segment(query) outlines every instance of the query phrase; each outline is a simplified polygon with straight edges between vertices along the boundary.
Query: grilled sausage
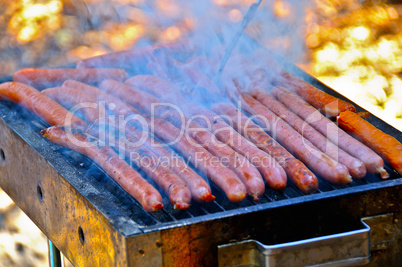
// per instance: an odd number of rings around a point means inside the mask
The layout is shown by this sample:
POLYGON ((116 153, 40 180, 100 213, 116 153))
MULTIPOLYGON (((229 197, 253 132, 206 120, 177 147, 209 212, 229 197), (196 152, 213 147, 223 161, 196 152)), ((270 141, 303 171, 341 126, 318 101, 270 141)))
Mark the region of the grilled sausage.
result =
POLYGON ((398 171, 398 173, 402 175, 402 144, 398 140, 376 128, 376 127, 365 120, 355 113, 348 111, 343 111, 338 117, 337 121, 339 126, 346 131, 351 133, 368 146, 380 155, 387 161, 392 165, 392 167, 398 171))
POLYGON ((80 81, 85 83, 98 85, 102 81, 106 79, 112 79, 120 81, 124 81, 128 76, 125 70, 121 69, 100 69, 96 68, 86 69, 36 69, 29 68, 25 69, 22 69, 14 73, 13 78, 14 81, 24 83, 32 86, 36 88, 41 89, 52 87, 61 86, 64 81, 70 79, 80 81))
POLYGON ((116 146, 124 146, 126 156, 132 159, 133 155, 138 155, 138 160, 134 160, 134 163, 139 167, 154 181, 168 194, 170 201, 175 209, 184 210, 188 209, 190 207, 191 197, 191 193, 187 183, 180 178, 175 172, 159 163, 159 159, 149 148, 144 146, 138 147, 133 145, 137 140, 129 135, 126 135, 123 142, 121 139, 117 140, 116 146))
POLYGON ((361 160, 365 165, 368 172, 373 173, 380 173, 382 178, 386 178, 390 175, 384 170, 384 163, 380 156, 379 156, 369 148, 343 131, 338 126, 321 114, 313 107, 307 103, 302 99, 293 93, 281 87, 274 87, 271 93, 290 110, 299 116, 312 126, 318 131, 325 136, 332 142, 353 156, 361 160))
MULTIPOLYGON (((321 176, 332 183, 343 185, 352 181, 351 177, 346 167, 330 158, 317 149, 312 143, 305 139, 290 126, 249 94, 247 93, 242 93, 242 98, 245 102, 243 107, 251 107, 246 111, 256 115, 262 115, 267 122, 269 130, 272 131, 271 135, 275 137, 284 147, 305 163, 308 167, 321 176)), ((258 123, 262 123, 260 119, 258 123)))
POLYGON ((64 128, 59 126, 54 126, 40 132, 45 137, 53 143, 73 150, 90 158, 95 162, 128 193, 138 201, 146 211, 151 212, 163 209, 162 198, 158 191, 150 184, 146 180, 142 178, 140 174, 130 167, 130 165, 122 159, 108 146, 98 146, 93 138, 89 138, 83 134, 77 131, 73 131, 70 136, 64 128), (81 146, 70 140, 74 138, 87 145, 81 146))
POLYGON ((43 119, 45 121, 51 125, 60 125, 71 126, 75 128, 80 128, 84 129, 86 126, 85 122, 67 110, 59 104, 47 96, 41 93, 33 87, 17 82, 7 82, 0 84, 0 98, 4 98, 12 101, 26 108, 43 119))
POLYGON ((311 126, 303 121, 300 117, 287 109, 284 105, 277 101, 268 93, 261 90, 254 90, 250 93, 259 101, 278 116, 280 117, 291 126, 300 134, 311 142, 323 152, 335 160, 346 166, 353 178, 363 178, 366 174, 366 169, 363 162, 353 157, 327 139, 327 138, 320 133, 311 126))

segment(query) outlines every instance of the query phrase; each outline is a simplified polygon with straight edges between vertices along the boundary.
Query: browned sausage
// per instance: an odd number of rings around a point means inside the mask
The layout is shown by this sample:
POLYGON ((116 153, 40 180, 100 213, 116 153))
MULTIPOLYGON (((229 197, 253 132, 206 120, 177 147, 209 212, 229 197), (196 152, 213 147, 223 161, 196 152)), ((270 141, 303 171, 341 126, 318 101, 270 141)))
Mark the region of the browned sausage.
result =
POLYGON ((142 206, 145 210, 151 212, 163 209, 162 198, 158 191, 150 184, 146 180, 142 178, 140 174, 130 167, 130 165, 122 159, 108 146, 97 146, 96 141, 93 141, 94 138, 89 139, 84 135, 76 130, 69 134, 65 131, 63 127, 58 126, 54 126, 40 132, 42 135, 47 138, 53 143, 71 149, 88 157, 94 161, 127 192, 135 198, 142 206), (78 140, 81 145, 77 145, 72 139, 78 140))
POLYGON ((43 119, 45 121, 51 125, 60 125, 71 126, 75 128, 85 128, 86 124, 85 122, 67 110, 59 104, 47 96, 41 93, 33 87, 17 82, 8 82, 0 84, 0 98, 4 98, 12 101, 26 108, 43 119))
POLYGON ((339 116, 337 120, 339 126, 345 130, 349 132, 355 136, 375 151, 393 166, 398 173, 402 175, 402 144, 395 138, 383 132, 367 121, 362 118, 357 114, 349 111, 343 111, 339 116))
POLYGON ((129 135, 126 135, 124 139, 116 140, 116 146, 118 147, 123 146, 127 157, 128 157, 139 167, 154 181, 168 194, 170 201, 175 209, 184 210, 188 209, 190 207, 191 197, 191 192, 186 182, 181 179, 178 175, 169 168, 166 167, 159 163, 160 158, 150 151, 152 150, 145 146, 138 147, 133 145, 137 140, 129 135))

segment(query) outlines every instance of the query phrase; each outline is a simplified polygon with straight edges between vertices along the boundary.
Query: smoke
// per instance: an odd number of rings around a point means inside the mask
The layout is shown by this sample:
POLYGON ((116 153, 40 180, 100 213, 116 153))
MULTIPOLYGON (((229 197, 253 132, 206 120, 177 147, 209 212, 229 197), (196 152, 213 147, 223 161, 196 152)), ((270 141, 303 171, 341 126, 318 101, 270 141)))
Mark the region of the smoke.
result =
POLYGON ((204 106, 208 106, 215 102, 221 102, 228 101, 228 96, 235 99, 238 90, 248 90, 250 84, 258 78, 267 90, 270 82, 275 75, 278 65, 272 65, 273 61, 270 52, 278 59, 293 63, 301 61, 306 54, 305 39, 306 25, 305 21, 308 10, 314 7, 314 2, 309 0, 295 1, 267 0, 262 2, 249 24, 245 29, 225 67, 220 80, 215 80, 219 65, 226 50, 241 27, 242 19, 254 1, 211 1, 152 1, 147 6, 152 18, 161 25, 188 20, 192 21, 192 28, 182 37, 188 39, 191 47, 196 47, 196 52, 189 57, 179 58, 165 50, 158 51, 149 59, 148 68, 152 74, 165 78, 177 86, 189 101, 194 101, 204 106), (177 9, 173 9, 172 14, 160 17, 157 6, 162 2, 169 3, 178 3, 177 9), (260 79, 262 69, 265 73, 265 80, 260 79), (215 81, 220 89, 213 88, 215 81))
POLYGON ((306 23, 307 13, 309 9, 314 9, 315 5, 314 1, 308 0, 302 0, 298 1, 294 0, 290 0, 286 1, 264 1, 260 9, 256 14, 254 21, 254 25, 251 25, 248 30, 248 34, 260 42, 265 47, 274 53, 279 55, 292 62, 298 62, 305 55, 306 49, 305 43, 306 23))
MULTIPOLYGON (((257 41, 272 52, 279 55, 292 62, 297 62, 306 52, 305 39, 307 11, 315 7, 314 1, 308 0, 303 0, 299 1, 293 0, 264 0, 256 11, 254 16, 245 30, 244 35, 241 39, 242 46, 247 46, 247 38, 250 37, 257 41)), ((192 39, 206 52, 216 45, 221 45, 227 47, 240 27, 241 21, 252 3, 258 1, 243 1, 238 5, 229 5, 231 3, 240 1, 181 1, 182 8, 188 12, 183 15, 194 19, 194 27, 191 33, 192 39)), ((254 48, 250 41, 250 49, 254 48)))

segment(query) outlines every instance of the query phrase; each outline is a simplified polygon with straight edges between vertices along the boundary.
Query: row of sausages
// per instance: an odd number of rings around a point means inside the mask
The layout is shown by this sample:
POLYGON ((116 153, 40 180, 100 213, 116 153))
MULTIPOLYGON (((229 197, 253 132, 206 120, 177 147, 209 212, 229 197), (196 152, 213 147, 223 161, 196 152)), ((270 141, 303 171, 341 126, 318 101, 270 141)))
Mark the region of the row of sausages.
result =
MULTIPOLYGON (((247 88, 237 75, 231 75, 230 69, 223 74, 221 85, 214 84, 208 74, 213 72, 216 62, 210 58, 193 58, 183 63, 170 58, 164 61, 149 60, 147 66, 152 75, 137 75, 130 77, 122 69, 86 68, 95 58, 77 64, 83 69, 56 69, 52 70, 24 69, 14 74, 13 81, 0 84, 0 96, 24 106, 54 126, 43 130, 42 134, 52 142, 70 148, 91 158, 97 163, 148 211, 156 211, 163 208, 161 195, 153 186, 116 153, 122 148, 128 158, 134 153, 141 158, 152 159, 145 162, 140 160, 135 162, 168 196, 174 208, 184 210, 189 207, 192 199, 199 202, 207 202, 215 200, 207 181, 199 175, 198 171, 223 190, 230 201, 240 202, 248 195, 257 201, 265 191, 265 184, 276 190, 285 189, 288 177, 303 193, 313 193, 318 187, 317 174, 332 183, 343 185, 365 176, 366 172, 377 173, 383 178, 388 178, 381 155, 401 174, 402 145, 394 138, 384 134, 377 129, 363 128, 368 122, 356 115, 354 107, 348 103, 332 97, 276 66, 268 64, 265 70, 246 62, 247 88), (332 117, 338 116, 340 125, 361 137, 366 146, 343 131, 322 113, 332 117), (136 118, 128 123, 111 125, 108 114, 136 118), (115 127, 120 134, 116 136, 100 136, 100 128, 115 127), (67 110, 83 103, 95 103, 81 108, 82 114, 81 119, 67 110), (158 165, 157 157, 166 157, 175 163, 168 166, 158 165), (137 123, 141 120, 154 127, 151 132, 137 123), (102 110, 95 104, 102 100, 109 109, 102 110), (277 72, 274 76, 267 74, 266 70, 272 68, 277 72), (194 96, 199 96, 206 101, 202 104, 194 96), (156 104, 164 104, 158 109, 151 108, 156 104), (140 147, 135 145, 146 136, 140 147), (186 134, 186 138, 176 138, 182 133, 186 134), (383 135, 387 136, 387 143, 382 142, 383 135), (175 109, 164 103, 175 104, 175 109), (196 169, 189 167, 189 161, 196 169), (375 138, 370 137, 375 131, 375 138), (177 108, 184 112, 180 114, 177 108)), ((125 59, 122 53, 102 56, 102 63, 108 66, 125 59), (110 57, 115 59, 107 64, 110 57)), ((239 58, 243 65, 247 59, 239 58)), ((152 47, 145 51, 152 53, 152 47)), ((133 58, 137 54, 130 52, 133 58)))

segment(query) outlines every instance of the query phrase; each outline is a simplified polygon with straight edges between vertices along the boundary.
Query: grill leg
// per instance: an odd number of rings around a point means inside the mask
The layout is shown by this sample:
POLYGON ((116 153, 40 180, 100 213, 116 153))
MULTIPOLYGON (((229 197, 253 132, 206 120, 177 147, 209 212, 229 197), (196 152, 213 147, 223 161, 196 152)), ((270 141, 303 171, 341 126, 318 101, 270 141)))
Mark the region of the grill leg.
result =
POLYGON ((49 262, 49 266, 52 267, 64 267, 64 262, 62 254, 58 248, 48 239, 48 249, 49 253, 48 254, 49 262))

